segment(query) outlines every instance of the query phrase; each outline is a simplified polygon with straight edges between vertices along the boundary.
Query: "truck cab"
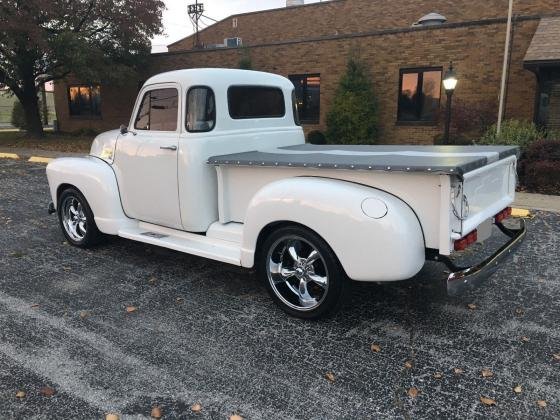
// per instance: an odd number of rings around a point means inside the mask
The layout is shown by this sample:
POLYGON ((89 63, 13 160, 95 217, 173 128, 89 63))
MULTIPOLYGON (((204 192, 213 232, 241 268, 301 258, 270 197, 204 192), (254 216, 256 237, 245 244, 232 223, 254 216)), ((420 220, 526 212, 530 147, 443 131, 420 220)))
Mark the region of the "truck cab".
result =
POLYGON ((475 146, 307 145, 298 121, 293 84, 283 76, 253 71, 222 69, 192 69, 163 73, 150 78, 140 90, 129 124, 95 137, 88 157, 55 159, 47 168, 53 212, 57 212, 62 231, 69 243, 79 247, 93 246, 109 234, 257 270, 274 301, 287 313, 304 318, 316 318, 332 313, 340 304, 348 280, 381 282, 404 280, 418 273, 428 258, 446 263, 452 273, 442 281, 450 295, 459 295, 484 281, 524 239, 525 226, 512 230, 502 224, 515 193, 518 149, 510 146, 475 146), (511 240, 487 259, 472 267, 457 267, 448 257, 476 242, 484 241, 492 232, 492 225, 497 225, 511 240))

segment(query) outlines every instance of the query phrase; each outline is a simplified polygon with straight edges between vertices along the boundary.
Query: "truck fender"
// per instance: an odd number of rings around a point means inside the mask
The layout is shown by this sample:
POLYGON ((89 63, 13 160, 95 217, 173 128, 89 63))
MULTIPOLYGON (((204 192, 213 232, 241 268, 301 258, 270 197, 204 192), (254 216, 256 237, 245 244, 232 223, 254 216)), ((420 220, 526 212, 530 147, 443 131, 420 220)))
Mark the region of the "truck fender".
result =
POLYGON ((92 209, 97 227, 102 233, 116 235, 119 229, 125 226, 130 221, 123 212, 116 177, 111 167, 104 160, 89 156, 82 158, 59 158, 49 163, 46 169, 52 201, 57 207, 59 188, 65 184, 77 188, 84 196, 92 209))
POLYGON ((334 251, 346 273, 351 279, 361 281, 391 281, 408 279, 418 273, 425 263, 425 242, 420 222, 411 208, 399 198, 380 190, 346 181, 315 177, 297 177, 279 180, 266 185, 255 194, 248 207, 245 220, 241 254, 242 266, 253 267, 260 234, 265 228, 280 222, 290 222, 302 225, 312 230, 322 237, 334 251))

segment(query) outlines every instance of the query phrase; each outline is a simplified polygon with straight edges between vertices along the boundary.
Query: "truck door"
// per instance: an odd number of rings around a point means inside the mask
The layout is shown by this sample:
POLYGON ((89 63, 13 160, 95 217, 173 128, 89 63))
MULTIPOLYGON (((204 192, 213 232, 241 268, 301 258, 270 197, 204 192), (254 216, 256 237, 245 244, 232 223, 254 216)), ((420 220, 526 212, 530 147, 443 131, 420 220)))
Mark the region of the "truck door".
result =
POLYGON ((179 116, 180 87, 172 82, 144 87, 139 96, 130 124, 128 133, 118 137, 114 166, 124 211, 129 218, 177 229, 182 229, 178 191, 178 150, 180 129, 179 116))

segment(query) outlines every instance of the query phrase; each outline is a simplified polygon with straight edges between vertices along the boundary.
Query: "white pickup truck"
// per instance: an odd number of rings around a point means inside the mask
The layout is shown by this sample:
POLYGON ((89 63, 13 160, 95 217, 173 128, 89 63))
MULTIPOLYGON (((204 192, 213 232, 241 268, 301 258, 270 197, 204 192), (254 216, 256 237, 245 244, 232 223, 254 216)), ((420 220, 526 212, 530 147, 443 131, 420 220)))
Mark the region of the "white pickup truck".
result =
POLYGON ((52 200, 48 210, 57 214, 67 242, 79 247, 89 247, 107 235, 114 235, 257 270, 275 302, 289 314, 304 318, 317 318, 336 310, 348 280, 382 282, 408 279, 418 273, 429 258, 447 264, 451 272, 445 283, 449 294, 456 295, 486 279, 525 236, 525 225, 509 230, 500 222, 509 215, 516 187, 517 148, 497 146, 322 146, 305 144, 304 133, 298 122, 293 83, 281 76, 259 72, 222 69, 177 70, 149 78, 140 91, 129 125, 97 136, 87 157, 56 159, 46 167, 52 200), (506 244, 475 267, 456 267, 448 256, 490 236, 493 224, 510 237, 506 244))

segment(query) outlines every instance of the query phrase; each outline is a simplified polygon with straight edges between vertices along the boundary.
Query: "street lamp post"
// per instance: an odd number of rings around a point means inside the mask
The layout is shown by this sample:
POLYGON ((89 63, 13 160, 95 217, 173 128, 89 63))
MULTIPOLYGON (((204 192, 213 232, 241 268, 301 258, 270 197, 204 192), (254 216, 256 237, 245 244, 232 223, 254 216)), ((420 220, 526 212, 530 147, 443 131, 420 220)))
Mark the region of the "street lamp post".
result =
POLYGON ((445 130, 443 144, 449 144, 450 136, 451 109, 452 103, 452 97, 458 81, 456 75, 452 61, 449 66, 449 67, 444 76, 443 83, 447 97, 446 111, 445 130))

